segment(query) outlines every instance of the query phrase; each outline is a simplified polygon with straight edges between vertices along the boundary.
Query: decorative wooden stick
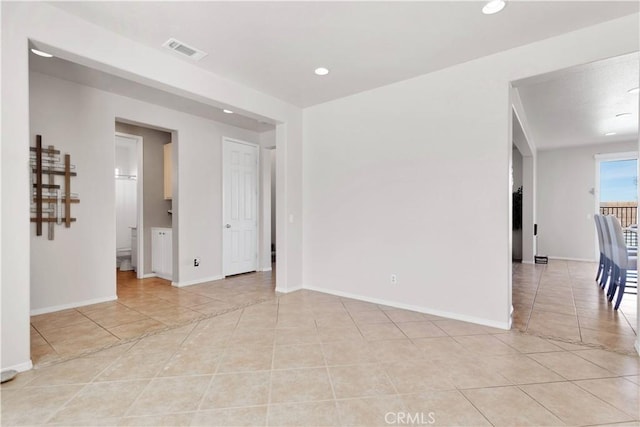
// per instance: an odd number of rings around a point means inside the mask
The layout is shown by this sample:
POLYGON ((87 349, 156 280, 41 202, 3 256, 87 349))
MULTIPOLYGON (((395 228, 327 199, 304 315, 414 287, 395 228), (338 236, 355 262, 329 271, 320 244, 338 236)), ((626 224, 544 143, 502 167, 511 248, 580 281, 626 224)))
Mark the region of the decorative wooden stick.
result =
POLYGON ((65 154, 63 163, 61 163, 60 151, 51 146, 42 148, 42 135, 36 135, 36 146, 30 148, 31 185, 33 189, 30 197, 35 206, 31 206, 31 212, 36 215, 29 220, 36 224, 36 235, 41 236, 43 223, 47 223, 49 241, 54 239, 54 224, 65 224, 66 229, 77 219, 71 217, 71 204, 79 203, 78 195, 70 191, 71 177, 76 176, 76 172, 70 171, 76 167, 70 163, 70 154, 65 154), (57 176, 63 176, 64 182, 63 186, 55 183, 57 176))
MULTIPOLYGON (((36 135, 36 180, 35 184, 36 190, 36 199, 42 199, 42 139, 41 135, 36 135)), ((37 203, 36 208, 36 235, 41 237, 42 233, 42 203, 37 203)))
MULTIPOLYGON (((49 223, 50 222, 55 222, 58 220, 55 218, 44 218, 40 221, 49 223)), ((69 220, 69 222, 76 222, 76 218, 70 218, 66 217, 62 220, 65 221, 69 220)), ((31 218, 30 222, 36 222, 36 218, 31 218)))
POLYGON ((70 166, 70 155, 65 153, 65 182, 64 187, 65 195, 64 200, 65 198, 65 227, 69 228, 71 224, 71 205, 70 182, 71 175, 70 166))
MULTIPOLYGON (((49 218, 55 219, 63 213, 60 212, 56 212, 55 207, 56 205, 52 203, 49 203, 49 218)), ((54 226, 55 226, 54 222, 48 222, 48 240, 54 240, 54 226)), ((54 184, 54 176, 53 171, 49 168, 47 168, 46 171, 48 174, 48 184, 54 184)), ((54 146, 49 146, 48 148, 49 152, 54 150, 54 146)))

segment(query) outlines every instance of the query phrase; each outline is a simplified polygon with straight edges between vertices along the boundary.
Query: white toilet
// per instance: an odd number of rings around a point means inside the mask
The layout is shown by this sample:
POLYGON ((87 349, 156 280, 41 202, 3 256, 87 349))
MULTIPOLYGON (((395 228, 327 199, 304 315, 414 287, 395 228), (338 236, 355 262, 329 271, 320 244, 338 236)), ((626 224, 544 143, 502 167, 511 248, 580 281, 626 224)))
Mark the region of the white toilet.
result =
POLYGON ((131 259, 131 248, 118 248, 116 256, 117 260, 116 263, 116 267, 120 269, 120 271, 129 271, 133 270, 131 259))

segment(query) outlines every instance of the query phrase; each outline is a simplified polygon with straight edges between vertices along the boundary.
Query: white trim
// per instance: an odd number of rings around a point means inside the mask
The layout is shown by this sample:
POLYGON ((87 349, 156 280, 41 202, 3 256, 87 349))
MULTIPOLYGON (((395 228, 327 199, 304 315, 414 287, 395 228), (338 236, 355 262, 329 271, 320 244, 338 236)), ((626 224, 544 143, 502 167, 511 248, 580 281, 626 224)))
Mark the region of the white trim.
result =
POLYGON ((145 273, 147 274, 143 274, 141 278, 144 279, 148 278, 152 278, 159 277, 154 273, 145 273))
POLYGON ((31 310, 30 313, 31 316, 55 312, 63 310, 72 308, 76 308, 100 303, 113 301, 117 300, 117 295, 112 295, 114 296, 93 299, 82 301, 43 308, 39 309, 31 310))
POLYGON ((509 322, 509 331, 512 327, 513 321, 513 318, 514 308, 512 303, 510 307, 509 322))
POLYGON ((517 86, 514 86, 512 81, 511 86, 511 92, 512 98, 511 109, 516 116, 525 137, 526 142, 526 146, 521 147, 517 147, 523 156, 527 156, 528 157, 536 155, 537 148, 533 139, 528 120, 517 86), (520 148, 524 149, 524 153, 521 149, 520 148))
POLYGON ((266 268, 256 270, 256 271, 263 272, 267 272, 272 271, 272 268, 270 267, 266 268))
POLYGON ((562 260, 567 261, 584 262, 588 262, 593 263, 598 261, 595 259, 587 259, 579 258, 565 257, 551 256, 546 257, 551 260, 562 260))
POLYGON ((522 264, 534 265, 536 263, 533 261, 528 261, 522 260, 521 263, 522 264))
POLYGON ((255 262, 256 272, 260 263, 258 257, 259 253, 258 212, 259 199, 258 195, 260 180, 259 181, 260 169, 260 161, 261 155, 260 144, 236 139, 224 136, 222 138, 222 167, 221 169, 222 177, 221 181, 222 185, 222 204, 221 202, 222 210, 222 225, 222 239, 221 239, 223 278, 227 276, 227 272, 225 270, 227 264, 226 260, 225 245, 226 234, 225 229, 226 220, 225 215, 225 175, 226 159, 225 155, 227 143, 235 143, 253 147, 256 151, 255 189, 256 193, 255 214, 256 221, 255 262))
MULTIPOLYGON (((276 286, 275 291, 275 292, 285 294, 295 292, 303 289, 316 290, 316 289, 307 288, 307 287, 300 286, 290 289, 284 289, 281 287, 276 286)), ((320 292, 324 292, 325 291, 317 290, 320 292)))
POLYGON ((136 210, 137 222, 136 226, 137 230, 137 249, 136 272, 137 279, 142 279, 144 276, 144 220, 144 185, 143 181, 144 177, 144 172, 143 168, 144 162, 143 155, 144 151, 143 146, 144 142, 142 136, 134 135, 121 132, 115 132, 115 136, 132 139, 136 140, 137 156, 137 184, 136 199, 137 203, 136 210))
POLYGON ((208 282, 220 280, 225 278, 222 276, 211 276, 211 277, 195 279, 190 281, 180 282, 171 282, 171 286, 180 288, 208 282))
POLYGON ((594 155, 594 158, 597 160, 614 161, 619 160, 633 160, 638 159, 638 152, 632 151, 630 152, 604 153, 599 153, 594 155))
POLYGON ((349 298, 381 305, 413 311, 437 316, 450 319, 458 320, 505 330, 510 330, 509 322, 498 322, 486 319, 444 311, 430 309, 424 307, 401 303, 380 299, 367 297, 359 295, 323 288, 311 286, 304 286, 304 289, 315 291, 337 296, 349 298))
POLYGON ((31 360, 27 362, 7 367, 3 369, 2 368, 2 372, 13 370, 19 372, 24 372, 32 369, 33 368, 33 364, 31 360))

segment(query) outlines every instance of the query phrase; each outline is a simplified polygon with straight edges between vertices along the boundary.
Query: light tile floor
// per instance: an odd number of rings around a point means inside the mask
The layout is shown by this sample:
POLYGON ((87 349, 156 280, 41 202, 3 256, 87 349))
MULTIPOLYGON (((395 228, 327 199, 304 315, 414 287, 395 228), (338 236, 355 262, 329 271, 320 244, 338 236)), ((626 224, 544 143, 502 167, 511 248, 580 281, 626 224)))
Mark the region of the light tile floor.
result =
POLYGON ((595 281, 596 263, 551 260, 548 265, 513 264, 513 304, 514 308, 513 323, 514 329, 540 336, 557 338, 565 342, 583 344, 634 354, 634 345, 637 335, 637 295, 625 294, 619 310, 613 310, 613 305, 606 300, 605 293, 597 285, 595 281))
POLYGON ((259 425, 280 426, 325 425, 362 426, 419 424, 443 425, 595 425, 616 424, 640 426, 640 359, 636 356, 548 339, 515 331, 505 331, 303 290, 151 335, 84 356, 28 371, 2 386, 2 425, 259 425))

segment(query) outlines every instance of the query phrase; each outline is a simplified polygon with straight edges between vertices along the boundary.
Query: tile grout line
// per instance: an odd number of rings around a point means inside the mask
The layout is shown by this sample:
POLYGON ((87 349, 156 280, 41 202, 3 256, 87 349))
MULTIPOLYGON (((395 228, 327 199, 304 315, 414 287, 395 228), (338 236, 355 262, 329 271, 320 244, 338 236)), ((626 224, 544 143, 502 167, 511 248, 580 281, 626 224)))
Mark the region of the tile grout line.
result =
MULTIPOLYGON (((276 333, 274 330, 274 336, 272 345, 271 368, 269 372, 269 379, 268 383, 269 385, 268 389, 267 404, 264 426, 270 426, 269 418, 271 410, 272 400, 273 373, 275 365, 275 357, 276 343, 275 345, 276 337, 276 333)), ((279 319, 280 313, 280 297, 277 297, 275 326, 277 327, 279 319)))
MULTIPOLYGON (((535 402, 554 416, 559 420, 565 425, 569 425, 569 423, 558 414, 546 406, 541 402, 537 400, 534 396, 530 395, 527 391, 522 388, 523 385, 517 385, 516 387, 523 393, 535 402)), ((565 383, 570 381, 564 381, 560 383, 565 383)))
MULTIPOLYGON (((581 386, 577 382, 584 381, 603 380, 612 379, 610 378, 599 378, 595 379, 590 379, 574 380, 570 382, 595 398, 599 400, 608 406, 616 410, 632 417, 632 415, 630 415, 624 410, 604 400, 587 389, 581 386)), ((622 422, 633 421, 638 421, 635 419, 630 419, 622 422)))
POLYGON ((531 304, 531 308, 529 312, 529 314, 527 318, 525 330, 524 332, 528 331, 531 318, 533 314, 536 299, 537 299, 540 286, 544 273, 547 269, 547 265, 545 265, 540 273, 537 278, 537 283, 535 293, 531 304))
POLYGON ((94 381, 97 378, 116 362, 117 359, 112 362, 113 363, 108 364, 101 370, 92 377, 87 383, 65 384, 63 385, 82 385, 82 387, 68 399, 62 404, 54 411, 52 413, 46 420, 44 424, 46 424, 51 420, 74 399, 84 390, 92 384, 95 384, 94 381))
POLYGON ((582 334, 582 329, 575 300, 576 300, 574 291, 575 279, 567 264, 567 269, 569 274, 571 286, 571 299, 576 319, 576 322, 578 326, 578 330, 580 338, 580 342, 584 342, 582 334))
POLYGON ((475 409, 490 425, 495 427, 495 424, 491 422, 488 416, 478 407, 471 401, 464 391, 456 388, 455 391, 458 393, 475 408, 475 409))

